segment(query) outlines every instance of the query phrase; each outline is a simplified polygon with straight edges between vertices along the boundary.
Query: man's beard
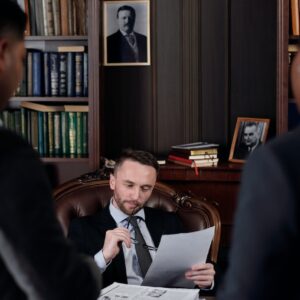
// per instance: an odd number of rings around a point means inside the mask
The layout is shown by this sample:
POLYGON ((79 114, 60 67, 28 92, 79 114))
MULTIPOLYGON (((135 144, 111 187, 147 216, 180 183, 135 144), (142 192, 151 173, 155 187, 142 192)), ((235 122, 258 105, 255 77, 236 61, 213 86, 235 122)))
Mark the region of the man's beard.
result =
POLYGON ((124 213, 128 215, 133 215, 137 213, 142 207, 137 201, 127 200, 121 200, 117 198, 117 201, 115 197, 114 196, 114 200, 119 209, 124 213), (130 205, 131 203, 130 208, 127 207, 129 202, 130 205))

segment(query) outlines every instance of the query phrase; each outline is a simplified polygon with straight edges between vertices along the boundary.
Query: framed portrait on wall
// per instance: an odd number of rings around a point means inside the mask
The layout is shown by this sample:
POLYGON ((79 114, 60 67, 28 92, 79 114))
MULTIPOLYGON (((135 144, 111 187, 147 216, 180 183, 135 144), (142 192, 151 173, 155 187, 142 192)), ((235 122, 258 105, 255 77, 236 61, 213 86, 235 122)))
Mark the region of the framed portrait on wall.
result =
POLYGON ((149 0, 137 0, 133 1, 103 1, 103 20, 104 52, 104 66, 139 66, 150 65, 150 4, 149 0))
POLYGON ((265 143, 269 126, 270 119, 252 118, 248 118, 238 117, 236 124, 233 138, 230 151, 229 161, 242 163, 246 161, 247 157, 254 151, 262 144, 265 143))

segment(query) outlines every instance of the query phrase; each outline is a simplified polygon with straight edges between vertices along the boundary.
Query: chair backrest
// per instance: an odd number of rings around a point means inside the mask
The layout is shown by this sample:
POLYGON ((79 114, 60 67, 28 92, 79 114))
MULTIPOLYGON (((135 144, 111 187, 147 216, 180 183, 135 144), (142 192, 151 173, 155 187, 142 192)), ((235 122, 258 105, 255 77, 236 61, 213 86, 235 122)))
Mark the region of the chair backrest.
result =
MULTIPOLYGON (((150 199, 147 201, 146 206, 174 212, 179 216, 186 231, 194 231, 210 227, 215 225, 215 233, 210 252, 210 258, 212 262, 217 262, 218 253, 220 240, 221 228, 220 216, 216 208, 203 199, 199 198, 193 198, 186 195, 179 195, 170 187, 164 184, 157 182, 150 199)), ((55 189, 54 193, 55 205, 57 216, 65 234, 67 234, 70 221, 74 218, 94 214, 107 205, 112 195, 109 185, 109 181, 96 179, 88 180, 75 179, 62 185, 55 189)))

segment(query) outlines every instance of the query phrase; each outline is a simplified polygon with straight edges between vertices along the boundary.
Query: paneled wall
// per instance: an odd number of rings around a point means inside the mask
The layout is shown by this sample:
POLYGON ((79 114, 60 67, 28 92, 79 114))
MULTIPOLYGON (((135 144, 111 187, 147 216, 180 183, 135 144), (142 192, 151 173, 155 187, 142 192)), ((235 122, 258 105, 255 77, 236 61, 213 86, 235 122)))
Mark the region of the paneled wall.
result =
POLYGON ((171 145, 199 140, 213 141, 221 144, 221 153, 226 159, 230 145, 237 116, 271 118, 271 135, 275 134, 276 101, 276 1, 270 0, 151 0, 151 66, 101 67, 101 78, 103 114, 100 121, 102 132, 102 155, 113 158, 125 147, 130 147, 148 150, 160 155, 168 153, 171 145))

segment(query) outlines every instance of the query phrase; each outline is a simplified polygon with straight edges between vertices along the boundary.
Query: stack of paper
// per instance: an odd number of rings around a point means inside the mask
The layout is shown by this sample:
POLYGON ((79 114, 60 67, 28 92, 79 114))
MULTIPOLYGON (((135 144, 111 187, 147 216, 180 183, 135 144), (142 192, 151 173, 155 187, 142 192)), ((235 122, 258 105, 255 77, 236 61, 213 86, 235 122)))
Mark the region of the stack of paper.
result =
POLYGON ((199 291, 198 289, 181 289, 161 288, 142 286, 123 284, 116 282, 102 290, 101 294, 98 300, 113 300, 117 299, 124 300, 152 300, 156 299, 165 300, 197 300, 199 291))

